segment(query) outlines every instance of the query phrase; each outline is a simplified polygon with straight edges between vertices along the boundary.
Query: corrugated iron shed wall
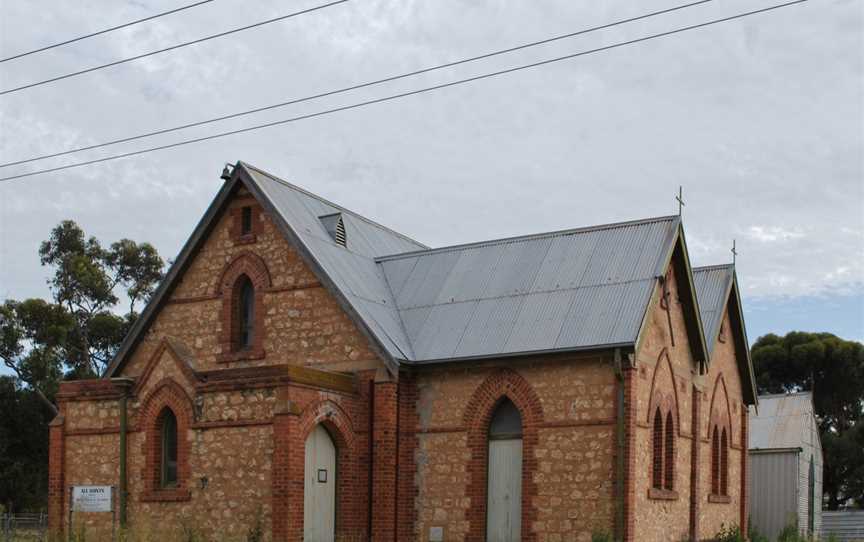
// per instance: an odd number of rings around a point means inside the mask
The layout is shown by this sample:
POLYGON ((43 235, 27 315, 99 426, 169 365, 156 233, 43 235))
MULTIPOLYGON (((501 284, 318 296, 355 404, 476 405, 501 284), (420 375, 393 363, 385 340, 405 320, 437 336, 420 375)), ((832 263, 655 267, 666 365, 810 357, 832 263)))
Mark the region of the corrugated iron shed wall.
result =
POLYGON ((775 540, 778 533, 788 524, 799 522, 798 512, 799 500, 799 480, 799 452, 794 451, 767 453, 750 453, 750 518, 753 528, 771 540, 775 540))
POLYGON ((821 535, 824 539, 830 535, 834 535, 838 542, 860 542, 864 541, 864 510, 848 510, 846 511, 827 511, 823 512, 821 535))

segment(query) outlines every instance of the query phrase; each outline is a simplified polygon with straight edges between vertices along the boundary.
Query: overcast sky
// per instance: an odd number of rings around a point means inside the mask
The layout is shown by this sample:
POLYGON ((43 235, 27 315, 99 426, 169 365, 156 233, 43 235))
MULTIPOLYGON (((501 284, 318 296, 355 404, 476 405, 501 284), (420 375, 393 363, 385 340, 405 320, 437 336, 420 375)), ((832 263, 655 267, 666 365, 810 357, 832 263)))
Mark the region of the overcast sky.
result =
MULTIPOLYGON (((433 246, 677 213, 674 197, 683 184, 685 233, 694 266, 728 262, 733 238, 737 239, 739 276, 750 338, 797 329, 831 332, 864 341, 864 2, 859 0, 814 0, 782 10, 476 83, 201 144, 0 184, 0 299, 49 295, 36 250, 53 225, 71 218, 106 244, 124 237, 153 243, 165 258, 174 258, 219 187, 222 164, 242 159, 433 246)), ((0 98, 0 161, 4 162, 230 113, 441 63, 676 5, 668 0, 559 1, 353 0, 298 18, 0 98)), ((55 50, 0 64, 1 90, 317 5, 311 0, 267 1, 216 0, 210 4, 55 50)), ((769 5, 763 0, 715 0, 707 5, 471 65, 220 124, 222 131, 315 111, 608 44, 769 5)), ((188 0, 42 2, 4 0, 0 2, 0 52, 5 56, 178 6, 188 0)), ((0 169, 3 176, 207 134, 218 128, 211 126, 32 165, 0 169)))

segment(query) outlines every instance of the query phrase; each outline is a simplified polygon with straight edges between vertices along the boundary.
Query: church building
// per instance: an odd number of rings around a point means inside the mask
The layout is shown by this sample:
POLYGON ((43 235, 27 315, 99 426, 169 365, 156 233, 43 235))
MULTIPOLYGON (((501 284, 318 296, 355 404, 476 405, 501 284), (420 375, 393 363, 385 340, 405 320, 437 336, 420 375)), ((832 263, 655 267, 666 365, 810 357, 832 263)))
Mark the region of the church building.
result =
POLYGON ((73 486, 112 486, 117 525, 162 540, 236 540, 311 541, 489 541, 587 541, 602 533, 614 540, 656 542, 709 539, 726 527, 746 528, 748 511, 748 409, 757 399, 734 265, 691 268, 680 216, 668 216, 437 248, 429 247, 241 161, 223 174, 223 185, 101 379, 63 383, 57 395, 60 412, 50 426, 49 523, 53 532, 87 532, 88 540, 112 533, 112 513, 70 511, 73 486))

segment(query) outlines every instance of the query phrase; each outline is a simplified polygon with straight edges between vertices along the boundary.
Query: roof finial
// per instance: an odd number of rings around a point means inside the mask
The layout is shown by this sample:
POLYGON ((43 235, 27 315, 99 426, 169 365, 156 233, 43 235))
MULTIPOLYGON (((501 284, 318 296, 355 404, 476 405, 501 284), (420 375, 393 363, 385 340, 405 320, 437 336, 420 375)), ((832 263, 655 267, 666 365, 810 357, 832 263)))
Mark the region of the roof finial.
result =
POLYGON ((733 267, 736 263, 737 255, 738 254, 736 248, 736 241, 737 240, 733 239, 733 244, 731 250, 732 256, 733 254, 733 267))
POLYGON ((678 216, 680 217, 682 214, 682 209, 685 204, 683 200, 683 191, 682 186, 679 185, 679 192, 677 198, 676 196, 676 200, 678 203, 678 216))
POLYGON ((232 164, 226 163, 223 169, 222 173, 220 177, 222 180, 227 181, 231 179, 233 167, 234 167, 232 164))

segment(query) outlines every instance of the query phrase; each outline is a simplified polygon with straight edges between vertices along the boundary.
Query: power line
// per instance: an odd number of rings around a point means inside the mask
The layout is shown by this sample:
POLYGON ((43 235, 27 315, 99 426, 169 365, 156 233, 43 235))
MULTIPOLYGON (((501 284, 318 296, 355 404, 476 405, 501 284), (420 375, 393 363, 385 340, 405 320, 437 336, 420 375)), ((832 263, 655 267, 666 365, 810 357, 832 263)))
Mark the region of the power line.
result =
POLYGON ((807 2, 809 0, 795 0, 722 18, 712 20, 667 31, 588 50, 557 57, 441 84, 338 107, 244 128, 158 146, 76 163, 0 178, 1 182, 110 161, 114 160, 216 139, 232 135, 240 134, 358 108, 473 82, 580 57, 706 27, 807 2))
POLYGON ((145 22, 186 10, 215 1, 213 0, 203 0, 197 2, 176 8, 122 24, 57 43, 28 51, 4 58, 0 58, 0 63, 5 62, 48 50, 80 41, 86 39, 145 22))
POLYGON ((62 80, 133 61, 207 41, 287 19, 312 12, 336 5, 345 3, 350 0, 336 0, 331 2, 281 16, 245 26, 222 32, 157 50, 126 58, 100 65, 39 81, 21 86, 0 91, 0 95, 4 95, 39 86, 62 80))
POLYGON ((476 61, 569 38, 668 13, 707 3, 714 0, 700 0, 693 2, 616 21, 609 23, 511 47, 455 61, 415 70, 407 73, 396 75, 291 100, 217 117, 108 141, 58 152, 0 164, 0 168, 7 167, 104 147, 177 131, 249 115, 364 88, 476 61))

